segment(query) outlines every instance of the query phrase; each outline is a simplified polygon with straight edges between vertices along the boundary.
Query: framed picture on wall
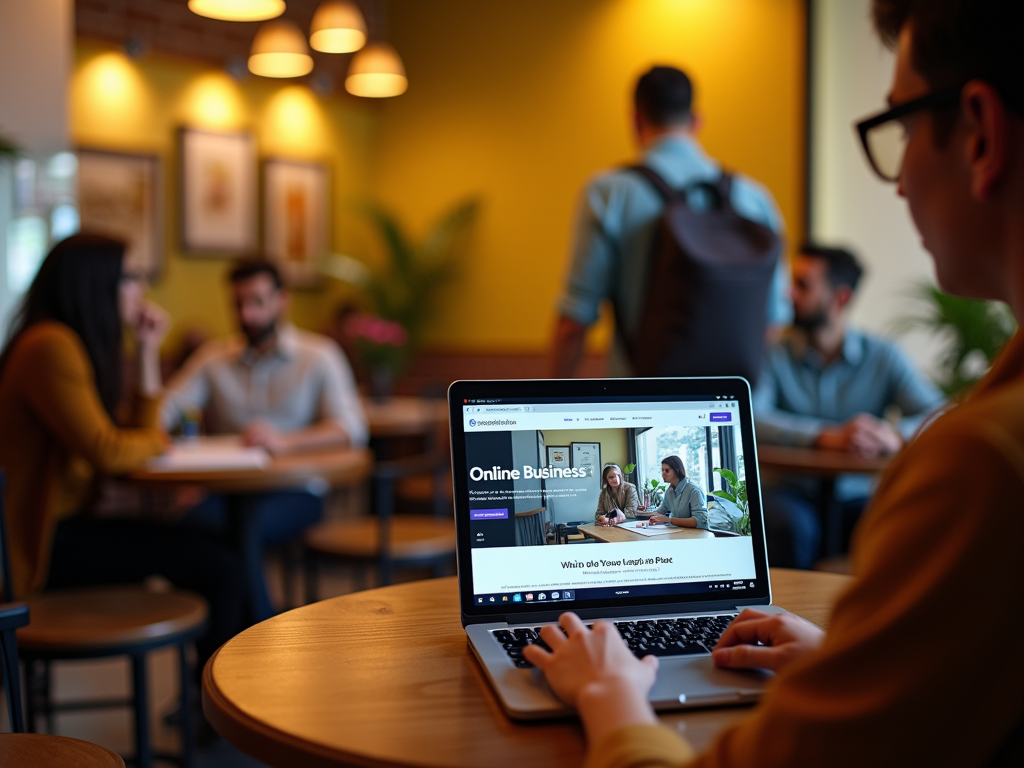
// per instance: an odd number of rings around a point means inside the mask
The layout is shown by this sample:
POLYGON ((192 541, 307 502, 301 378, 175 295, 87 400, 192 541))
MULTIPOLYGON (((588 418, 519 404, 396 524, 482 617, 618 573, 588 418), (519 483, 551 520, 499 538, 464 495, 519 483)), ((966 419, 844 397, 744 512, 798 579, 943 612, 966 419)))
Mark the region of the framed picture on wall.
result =
POLYGON ((127 256, 133 269, 141 271, 150 280, 158 279, 163 267, 163 205, 161 191, 161 161, 158 155, 124 153, 80 147, 77 151, 78 163, 78 205, 81 230, 111 235, 127 242, 127 256))
POLYGON ((600 443, 578 442, 571 442, 571 451, 572 467, 578 469, 589 468, 588 476, 593 477, 599 477, 601 468, 601 447, 600 443))
POLYGON ((547 446, 547 465, 551 467, 563 468, 567 469, 571 467, 570 452, 569 446, 547 446))
POLYGON ((256 146, 254 138, 248 133, 225 133, 186 128, 180 130, 180 212, 182 248, 191 255, 219 257, 232 257, 256 250, 257 244, 256 146))
POLYGON ((263 165, 263 209, 264 247, 267 255, 279 265, 286 280, 290 285, 300 287, 314 287, 320 284, 318 265, 329 250, 329 172, 325 164, 278 159, 267 159, 263 165))

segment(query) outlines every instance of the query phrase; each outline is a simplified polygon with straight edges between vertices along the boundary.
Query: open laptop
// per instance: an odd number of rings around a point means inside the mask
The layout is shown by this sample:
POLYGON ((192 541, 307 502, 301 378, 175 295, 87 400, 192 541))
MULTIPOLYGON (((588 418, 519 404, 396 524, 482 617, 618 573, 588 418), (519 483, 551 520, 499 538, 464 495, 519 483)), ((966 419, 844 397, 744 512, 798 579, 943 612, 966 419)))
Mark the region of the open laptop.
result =
POLYGON ((571 713, 553 694, 540 673, 522 658, 522 646, 535 640, 537 629, 570 609, 587 621, 602 618, 614 621, 637 654, 656 653, 662 662, 650 699, 656 710, 734 704, 758 699, 771 674, 716 669, 708 652, 730 619, 747 606, 777 612, 771 603, 749 385, 742 377, 584 380, 455 381, 449 389, 449 399, 461 615, 471 646, 506 712, 515 719, 537 719, 571 713), (654 508, 663 457, 679 455, 689 478, 707 493, 712 531, 680 533, 675 526, 637 526, 654 508), (616 528, 593 527, 604 465, 618 463, 649 508, 616 528), (719 469, 729 470, 745 485, 749 519, 721 491, 735 498, 739 488, 723 480, 719 469))

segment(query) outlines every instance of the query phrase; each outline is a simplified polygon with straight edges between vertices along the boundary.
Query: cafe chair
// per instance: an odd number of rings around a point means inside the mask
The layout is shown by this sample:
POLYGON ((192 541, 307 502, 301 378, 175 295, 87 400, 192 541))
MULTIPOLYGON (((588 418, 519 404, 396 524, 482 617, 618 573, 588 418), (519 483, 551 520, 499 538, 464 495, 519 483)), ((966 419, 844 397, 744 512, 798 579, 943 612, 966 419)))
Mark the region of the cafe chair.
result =
POLYGON ((546 508, 542 507, 536 509, 514 513, 515 523, 516 545, 521 546, 529 545, 533 546, 546 544, 544 524, 542 520, 542 514, 546 508))
MULTIPOLYGON (((151 591, 142 586, 120 585, 56 590, 30 598, 21 605, 25 612, 12 608, 13 622, 26 621, 17 625, 17 652, 4 634, 4 678, 11 692, 20 687, 13 660, 19 655, 25 666, 27 690, 25 714, 27 730, 35 733, 40 715, 45 718, 48 732, 54 731, 54 715, 60 711, 131 706, 134 716, 135 755, 128 760, 140 768, 151 768, 154 759, 169 760, 188 768, 195 764, 195 725, 191 707, 193 678, 188 648, 205 628, 209 608, 200 596, 181 590, 151 591), (104 658, 124 655, 130 659, 132 674, 132 693, 129 699, 53 703, 51 692, 51 666, 54 661, 104 658), (182 754, 172 755, 154 752, 150 742, 146 658, 151 651, 167 647, 176 647, 180 662, 182 754)), ((10 604, 10 580, 3 501, 4 475, 0 470, 0 555, 4 562, 4 605, 10 604)), ((20 692, 7 694, 19 702, 10 712, 20 714, 20 692)), ((64 745, 56 753, 74 754, 75 745, 64 745)), ((93 765, 69 760, 54 765, 93 765)), ((124 765, 107 761, 95 765, 124 765)), ((0 760, 0 765, 17 764, 0 760)))
POLYGON ((74 766, 82 768, 124 768, 124 762, 118 755, 102 747, 80 740, 48 735, 26 734, 17 646, 17 632, 30 624, 30 607, 24 603, 11 601, 11 578, 6 541, 6 521, 3 513, 4 475, 0 470, 0 576, 3 585, 0 594, 0 683, 3 687, 11 733, 0 734, 0 766, 31 766, 41 768, 58 768, 64 766, 74 766))
POLYGON ((556 527, 556 543, 565 544, 578 544, 587 543, 593 541, 578 531, 578 526, 587 524, 592 521, 583 520, 564 523, 559 523, 556 527))
POLYGON ((455 561, 456 539, 453 510, 440 496, 435 501, 433 515, 395 514, 396 485, 403 478, 432 473, 437 483, 443 482, 444 476, 450 478, 447 456, 441 453, 430 453, 380 462, 375 465, 372 480, 377 513, 357 520, 328 521, 311 527, 305 535, 307 602, 316 601, 320 564, 326 560, 356 565, 364 574, 368 567, 376 566, 380 585, 392 584, 395 567, 426 566, 432 568, 437 576, 443 575, 455 561))

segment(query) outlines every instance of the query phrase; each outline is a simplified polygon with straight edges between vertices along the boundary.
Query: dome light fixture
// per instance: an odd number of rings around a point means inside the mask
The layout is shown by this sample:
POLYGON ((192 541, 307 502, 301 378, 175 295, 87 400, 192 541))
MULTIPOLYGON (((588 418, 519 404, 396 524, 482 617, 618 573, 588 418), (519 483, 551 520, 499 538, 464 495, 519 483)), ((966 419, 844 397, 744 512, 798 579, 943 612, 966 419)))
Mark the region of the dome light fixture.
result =
POLYGON ((396 50, 389 43, 373 42, 357 52, 351 61, 345 83, 346 90, 353 95, 372 98, 382 98, 398 96, 407 90, 408 82, 402 61, 396 50))
POLYGON ((314 64, 303 34, 295 23, 287 20, 275 20, 262 25, 254 38, 248 63, 249 70, 254 74, 266 77, 281 78, 299 77, 308 74, 313 68, 314 64))
POLYGON ((352 0, 326 0, 317 8, 311 24, 310 45, 315 50, 328 53, 347 53, 359 50, 365 45, 367 37, 367 28, 363 15, 352 0))
POLYGON ((264 21, 278 17, 284 12, 286 5, 284 0, 189 0, 188 5, 189 9, 198 15, 219 20, 236 21, 264 21))

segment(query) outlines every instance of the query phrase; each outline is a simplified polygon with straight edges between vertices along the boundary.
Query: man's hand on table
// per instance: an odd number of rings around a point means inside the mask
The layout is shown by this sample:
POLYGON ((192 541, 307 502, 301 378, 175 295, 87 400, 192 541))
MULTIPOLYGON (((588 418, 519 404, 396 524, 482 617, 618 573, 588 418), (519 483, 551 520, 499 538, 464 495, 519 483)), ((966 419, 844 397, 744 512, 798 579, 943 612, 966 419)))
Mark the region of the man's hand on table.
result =
POLYGON ((875 458, 896 453, 903 446, 903 439, 899 432, 888 423, 869 414, 861 413, 839 426, 823 430, 818 436, 815 442, 815 447, 826 450, 844 451, 858 454, 866 458, 875 458))
POLYGON ((733 621, 721 636, 712 654, 713 659, 717 666, 739 669, 757 668, 780 671, 794 661, 816 649, 824 639, 824 632, 813 624, 793 614, 769 614, 753 609, 746 609, 733 621))
POLYGON ((286 453, 290 450, 290 444, 287 436, 279 432, 269 423, 261 421, 255 421, 243 432, 242 437, 244 445, 254 447, 262 447, 273 455, 280 455, 286 453))
POLYGON ((651 655, 639 661, 628 648, 615 626, 607 621, 595 621, 593 630, 587 628, 575 613, 564 613, 558 620, 565 633, 553 625, 545 626, 541 631, 541 636, 551 649, 551 653, 535 645, 528 645, 523 652, 526 659, 543 671, 549 684, 558 697, 578 711, 592 745, 605 733, 626 725, 655 724, 657 720, 647 698, 656 678, 658 659, 651 655))

